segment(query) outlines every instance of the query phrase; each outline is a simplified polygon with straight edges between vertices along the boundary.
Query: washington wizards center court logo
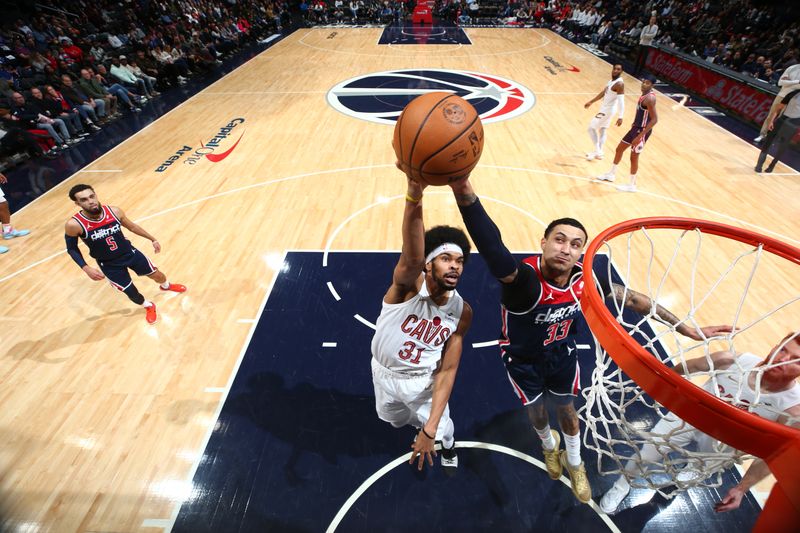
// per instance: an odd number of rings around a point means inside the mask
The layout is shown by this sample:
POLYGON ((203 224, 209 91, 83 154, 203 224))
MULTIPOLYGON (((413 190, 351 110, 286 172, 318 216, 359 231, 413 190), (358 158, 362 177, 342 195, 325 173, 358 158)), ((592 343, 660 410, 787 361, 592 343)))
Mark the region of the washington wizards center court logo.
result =
POLYGON ((530 110, 535 105, 535 96, 530 90, 518 83, 498 76, 467 71, 443 69, 408 69, 374 73, 346 80, 333 87, 327 94, 327 100, 330 105, 344 114, 372 122, 394 125, 398 117, 407 104, 416 97, 429 92, 440 91, 451 92, 465 99, 474 106, 484 123, 496 122, 516 117, 530 110))

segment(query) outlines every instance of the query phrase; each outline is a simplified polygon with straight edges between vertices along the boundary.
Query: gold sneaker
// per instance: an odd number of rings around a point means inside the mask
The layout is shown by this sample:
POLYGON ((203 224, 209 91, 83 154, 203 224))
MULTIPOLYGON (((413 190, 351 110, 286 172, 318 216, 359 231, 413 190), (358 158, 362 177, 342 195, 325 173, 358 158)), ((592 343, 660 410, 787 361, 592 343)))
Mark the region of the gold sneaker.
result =
POLYGON ((572 490, 577 499, 583 503, 588 503, 592 500, 591 488, 588 481, 583 461, 578 467, 573 467, 568 463, 566 449, 560 453, 560 463, 567 471, 571 482, 572 490))
POLYGON ((551 429, 552 436, 555 440, 555 446, 552 451, 543 450, 544 458, 547 471, 551 479, 556 480, 560 478, 562 474, 562 465, 560 461, 560 434, 555 430, 551 429))

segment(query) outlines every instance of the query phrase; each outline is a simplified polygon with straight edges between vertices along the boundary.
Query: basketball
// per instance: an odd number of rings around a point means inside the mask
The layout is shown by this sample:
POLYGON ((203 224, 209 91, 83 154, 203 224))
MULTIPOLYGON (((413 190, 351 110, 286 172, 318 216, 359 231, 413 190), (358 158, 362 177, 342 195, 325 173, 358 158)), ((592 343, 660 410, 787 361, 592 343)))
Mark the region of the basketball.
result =
POLYGON ((405 108, 398 119, 394 130, 393 147, 402 170, 414 180, 426 185, 446 185, 466 177, 476 166, 482 153, 484 136, 481 120, 472 105, 457 95, 445 92, 431 92, 415 98, 405 108))

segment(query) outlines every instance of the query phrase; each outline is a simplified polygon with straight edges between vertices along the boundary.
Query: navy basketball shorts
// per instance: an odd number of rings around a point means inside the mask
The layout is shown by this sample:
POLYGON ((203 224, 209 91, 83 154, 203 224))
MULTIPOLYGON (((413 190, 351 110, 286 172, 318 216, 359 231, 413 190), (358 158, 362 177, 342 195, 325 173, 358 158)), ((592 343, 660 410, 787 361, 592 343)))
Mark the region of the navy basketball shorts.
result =
POLYGON ((123 292, 131 285, 132 281, 129 270, 131 270, 140 276, 152 274, 157 268, 145 255, 135 248, 132 248, 132 251, 114 259, 106 261, 98 261, 98 266, 112 286, 123 292))
MULTIPOLYGON (((639 135, 643 129, 638 127, 632 127, 626 134, 621 141, 627 144, 632 144, 635 137, 639 135)), ((630 147, 636 153, 642 153, 645 144, 651 135, 653 130, 650 130, 642 139, 637 145, 630 147)))
POLYGON ((569 348, 565 346, 560 350, 542 353, 535 356, 531 359, 516 359, 507 355, 503 357, 510 383, 521 402, 525 405, 541 400, 546 395, 550 396, 556 403, 568 403, 577 395, 580 389, 580 374, 576 348, 573 343, 569 348))

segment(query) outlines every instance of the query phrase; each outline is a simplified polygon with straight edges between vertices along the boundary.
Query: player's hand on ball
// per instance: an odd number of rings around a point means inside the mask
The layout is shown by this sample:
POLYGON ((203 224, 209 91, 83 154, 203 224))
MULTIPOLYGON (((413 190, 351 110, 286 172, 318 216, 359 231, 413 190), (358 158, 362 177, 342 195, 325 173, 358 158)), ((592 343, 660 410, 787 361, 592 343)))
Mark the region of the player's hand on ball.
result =
POLYGON ((87 265, 83 267, 84 272, 94 281, 99 281, 105 279, 105 277, 101 271, 87 265))
POLYGON ((425 435, 424 431, 420 430, 415 441, 411 446, 412 448, 412 453, 408 464, 413 464, 416 459, 417 461, 417 468, 421 471, 426 460, 431 468, 433 465, 433 457, 437 456, 435 449, 435 441, 425 435))

